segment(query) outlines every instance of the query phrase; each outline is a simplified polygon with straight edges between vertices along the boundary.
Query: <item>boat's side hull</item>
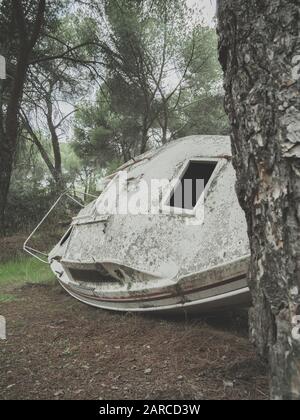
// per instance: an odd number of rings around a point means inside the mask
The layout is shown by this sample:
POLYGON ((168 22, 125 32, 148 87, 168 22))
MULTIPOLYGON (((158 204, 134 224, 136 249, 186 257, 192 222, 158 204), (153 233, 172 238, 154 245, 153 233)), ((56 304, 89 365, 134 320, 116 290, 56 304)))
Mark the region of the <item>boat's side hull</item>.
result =
POLYGON ((95 307, 108 310, 134 312, 173 312, 185 310, 189 312, 200 312, 204 313, 227 308, 231 308, 234 306, 247 306, 250 302, 250 294, 248 286, 239 289, 230 291, 222 294, 196 300, 191 300, 184 302, 173 303, 168 299, 158 301, 154 299, 146 304, 136 301, 133 306, 129 306, 121 302, 104 300, 95 296, 86 295, 85 293, 76 291, 62 282, 59 282, 62 286, 71 296, 84 303, 95 307))
POLYGON ((207 312, 234 305, 245 305, 250 303, 250 294, 247 286, 246 275, 248 261, 247 257, 231 263, 190 275, 185 276, 176 280, 154 279, 141 283, 137 283, 129 288, 124 285, 94 283, 74 280, 70 273, 70 266, 74 266, 74 263, 63 263, 56 261, 52 262, 52 269, 58 276, 59 281, 63 288, 72 296, 80 301, 98 308, 120 311, 143 312, 184 310, 207 312))

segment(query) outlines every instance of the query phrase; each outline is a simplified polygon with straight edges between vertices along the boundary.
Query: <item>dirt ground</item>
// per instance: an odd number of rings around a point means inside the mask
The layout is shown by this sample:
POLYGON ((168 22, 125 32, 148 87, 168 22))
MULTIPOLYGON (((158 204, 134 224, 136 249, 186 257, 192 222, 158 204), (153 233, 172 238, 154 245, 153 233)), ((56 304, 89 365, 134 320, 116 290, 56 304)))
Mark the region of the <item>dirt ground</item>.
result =
POLYGON ((257 358, 247 338, 247 321, 242 317, 228 313, 209 318, 163 317, 113 313, 85 306, 71 298, 56 284, 27 285, 14 292, 18 300, 1 304, 0 313, 7 318, 7 341, 0 341, 0 399, 186 399, 268 399, 266 369, 257 358))

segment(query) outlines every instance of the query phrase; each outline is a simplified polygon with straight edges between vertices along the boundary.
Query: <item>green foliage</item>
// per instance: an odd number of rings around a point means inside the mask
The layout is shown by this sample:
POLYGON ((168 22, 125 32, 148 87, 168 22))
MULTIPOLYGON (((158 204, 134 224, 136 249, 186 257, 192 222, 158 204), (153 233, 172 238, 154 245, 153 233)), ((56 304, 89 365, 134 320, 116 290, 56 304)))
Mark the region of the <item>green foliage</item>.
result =
POLYGON ((185 55, 185 60, 189 59, 192 42, 196 52, 189 69, 179 103, 171 117, 170 127, 174 138, 196 134, 228 134, 229 130, 229 123, 223 107, 222 71, 218 61, 217 48, 217 38, 215 30, 207 27, 197 27, 194 31, 192 40, 186 44, 185 55))
MULTIPOLYGON (((40 221, 60 195, 61 191, 53 180, 46 166, 37 150, 27 143, 21 143, 19 147, 18 153, 11 183, 10 193, 8 198, 7 215, 6 225, 8 234, 21 233, 29 233, 40 221)), ((69 144, 62 144, 62 153, 64 164, 64 177, 66 186, 72 195, 77 180, 79 185, 79 189, 84 189, 86 178, 82 176, 83 166, 80 160, 75 154, 69 144)), ((59 206, 49 221, 48 227, 51 226, 52 231, 59 230, 57 224, 66 221, 70 221, 70 217, 78 212, 79 206, 69 201, 65 201, 60 207, 59 206)), ((64 226, 62 231, 57 233, 61 235, 66 228, 64 226)), ((79 194, 78 200, 83 200, 83 197, 79 194)), ((47 232, 43 234, 47 237, 47 232)))
POLYGON ((94 104, 82 104, 76 114, 74 150, 80 158, 86 160, 90 165, 106 167, 112 159, 125 161, 145 151, 151 144, 152 129, 161 130, 161 143, 181 135, 200 133, 221 133, 222 129, 221 95, 216 92, 216 84, 220 83, 221 73, 217 60, 215 31, 199 27, 191 31, 187 24, 191 13, 183 2, 174 0, 167 5, 159 1, 141 1, 123 0, 116 2, 112 0, 105 0, 106 19, 109 24, 109 35, 101 43, 101 54, 106 70, 106 77, 94 104), (201 114, 200 118, 196 118, 196 112, 201 114), (210 109, 211 102, 215 105, 210 109))
POLYGON ((20 143, 19 146, 9 194, 7 208, 7 219, 6 221, 8 233, 23 232, 30 229, 33 225, 37 224, 41 217, 49 208, 50 202, 53 202, 55 191, 51 191, 50 175, 47 174, 47 170, 37 150, 27 143, 20 143))
POLYGON ((49 209, 57 196, 54 192, 50 192, 45 188, 31 187, 28 183, 25 187, 20 181, 12 184, 11 190, 9 196, 7 208, 7 231, 12 233, 17 232, 24 232, 28 231, 40 221, 43 216, 49 209))
POLYGON ((77 112, 75 116, 75 126, 74 130, 75 138, 72 144, 75 152, 84 162, 96 168, 105 168, 114 160, 121 161, 130 159, 132 153, 138 140, 140 128, 133 115, 127 112, 123 114, 114 110, 109 92, 101 90, 98 95, 94 104, 83 104, 77 112))
POLYGON ((156 129, 155 133, 160 133, 160 143, 180 137, 195 134, 228 134, 228 122, 223 107, 222 73, 217 56, 217 37, 214 29, 200 26, 187 30, 183 24, 189 18, 189 11, 176 1, 171 1, 167 8, 160 2, 153 1, 151 11, 146 8, 150 5, 145 1, 137 2, 122 0, 117 4, 113 1, 106 1, 106 13, 111 27, 110 40, 106 43, 102 53, 107 70, 107 77, 98 94, 95 103, 83 104, 79 107, 75 120, 75 139, 73 145, 75 153, 94 167, 107 167, 112 159, 125 161, 142 152, 146 142, 147 147, 151 146, 152 129, 156 129), (171 70, 171 64, 176 67, 171 70))
MULTIPOLYGON (((187 3, 177 0, 166 2, 159 0, 106 0, 102 3, 92 0, 84 4, 69 0, 55 0, 47 3, 45 28, 39 42, 34 49, 24 89, 21 115, 25 115, 32 131, 28 130, 23 118, 7 210, 9 232, 28 230, 37 223, 53 202, 62 188, 69 188, 75 196, 77 190, 96 194, 97 181, 102 176, 115 171, 120 164, 152 147, 183 136, 194 134, 228 134, 228 122, 223 109, 222 74, 217 57, 217 39, 215 30, 193 23, 193 11, 187 8, 187 3), (66 101, 75 110, 74 123, 71 130, 66 113, 66 101), (53 137, 53 126, 57 138, 53 137)), ((16 23, 9 27, 12 10, 9 1, 5 0, 0 4, 0 52, 8 58, 9 64, 8 73, 14 72, 16 23)), ((27 25, 33 17, 37 1, 22 0, 28 6, 27 25)), ((2 109, 5 109, 5 95, 11 79, 9 77, 2 86, 2 109)))

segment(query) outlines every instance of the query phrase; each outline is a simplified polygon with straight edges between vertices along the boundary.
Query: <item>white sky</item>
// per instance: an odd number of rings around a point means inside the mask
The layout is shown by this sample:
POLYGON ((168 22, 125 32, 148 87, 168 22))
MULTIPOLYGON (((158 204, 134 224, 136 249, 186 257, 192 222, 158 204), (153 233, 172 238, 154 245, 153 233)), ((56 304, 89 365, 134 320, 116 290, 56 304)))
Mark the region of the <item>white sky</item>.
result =
POLYGON ((195 18, 196 21, 201 21, 206 25, 210 26, 214 26, 214 19, 216 15, 216 1, 218 0, 186 0, 187 5, 191 8, 196 9, 195 18))

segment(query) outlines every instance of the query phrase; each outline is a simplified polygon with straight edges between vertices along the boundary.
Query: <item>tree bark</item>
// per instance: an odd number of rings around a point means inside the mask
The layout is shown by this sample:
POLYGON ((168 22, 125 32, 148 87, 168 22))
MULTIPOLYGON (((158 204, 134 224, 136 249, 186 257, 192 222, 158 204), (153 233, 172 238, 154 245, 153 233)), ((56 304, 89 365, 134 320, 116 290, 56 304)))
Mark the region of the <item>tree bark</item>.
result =
POLYGON ((146 115, 143 120, 143 123, 141 137, 140 154, 142 154, 146 152, 149 138, 149 130, 148 119, 146 115))
POLYGON ((237 175, 236 189, 240 203, 246 214, 251 250, 251 260, 249 276, 249 284, 253 298, 253 308, 250 312, 250 333, 261 355, 268 358, 270 365, 271 399, 300 399, 300 345, 299 332, 300 298, 300 173, 300 38, 299 34, 300 6, 297 0, 219 0, 218 11, 219 57, 224 71, 225 107, 231 121, 233 161, 237 175))
POLYGON ((54 168, 55 174, 54 178, 58 187, 59 188, 63 189, 62 168, 62 162, 61 153, 58 135, 57 134, 55 125, 53 121, 53 108, 51 94, 46 98, 47 114, 47 121, 49 129, 51 136, 51 140, 54 159, 54 168))
MULTIPOLYGON (((10 94, 10 98, 7 105, 7 109, 5 118, 2 117, 2 123, 0 143, 0 225, 0 233, 5 234, 5 228, 4 224, 5 218, 5 211, 10 183, 13 167, 13 163, 17 145, 18 125, 18 110, 23 91, 27 65, 27 46, 25 40, 20 39, 20 50, 18 55, 14 80, 10 94)), ((18 10, 15 11, 16 15, 18 14, 18 10)))
POLYGON ((5 148, 3 148, 1 142, 0 143, 1 150, 0 157, 0 169, 1 167, 0 174, 0 235, 5 235, 5 211, 10 183, 11 176, 13 165, 13 160, 10 151, 5 148))

